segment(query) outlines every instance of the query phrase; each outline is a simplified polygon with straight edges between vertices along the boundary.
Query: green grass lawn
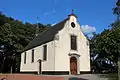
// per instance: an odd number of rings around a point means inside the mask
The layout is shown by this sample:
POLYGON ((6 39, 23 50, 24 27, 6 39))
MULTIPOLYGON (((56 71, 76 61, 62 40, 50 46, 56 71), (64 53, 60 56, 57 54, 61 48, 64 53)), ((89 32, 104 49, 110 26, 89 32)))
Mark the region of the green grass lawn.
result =
POLYGON ((100 77, 103 78, 108 78, 108 80, 118 80, 118 76, 117 73, 110 73, 108 74, 100 74, 100 77))

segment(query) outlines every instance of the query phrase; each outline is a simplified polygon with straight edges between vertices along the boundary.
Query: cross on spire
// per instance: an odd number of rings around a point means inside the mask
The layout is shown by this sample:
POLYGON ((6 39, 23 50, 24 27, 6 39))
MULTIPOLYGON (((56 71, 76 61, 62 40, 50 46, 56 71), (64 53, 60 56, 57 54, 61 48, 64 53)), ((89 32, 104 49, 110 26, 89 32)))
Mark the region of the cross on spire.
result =
POLYGON ((72 9, 71 12, 71 14, 67 16, 70 17, 68 16, 73 16, 77 18, 78 18, 74 13, 74 9, 72 9))

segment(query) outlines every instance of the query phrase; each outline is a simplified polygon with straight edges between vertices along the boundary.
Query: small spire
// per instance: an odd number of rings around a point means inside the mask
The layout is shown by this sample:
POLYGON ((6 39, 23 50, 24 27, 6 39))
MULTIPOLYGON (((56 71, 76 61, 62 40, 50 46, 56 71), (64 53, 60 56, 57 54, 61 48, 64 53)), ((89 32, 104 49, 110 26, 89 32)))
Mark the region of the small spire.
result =
POLYGON ((39 24, 38 26, 39 17, 37 17, 37 21, 36 32, 35 36, 39 35, 38 34, 38 32, 39 24))
POLYGON ((74 9, 72 9, 72 14, 74 14, 74 9))
POLYGON ((74 14, 74 9, 72 9, 71 12, 70 16, 69 14, 68 17, 71 16, 71 15, 77 17, 75 18, 79 18, 74 14))

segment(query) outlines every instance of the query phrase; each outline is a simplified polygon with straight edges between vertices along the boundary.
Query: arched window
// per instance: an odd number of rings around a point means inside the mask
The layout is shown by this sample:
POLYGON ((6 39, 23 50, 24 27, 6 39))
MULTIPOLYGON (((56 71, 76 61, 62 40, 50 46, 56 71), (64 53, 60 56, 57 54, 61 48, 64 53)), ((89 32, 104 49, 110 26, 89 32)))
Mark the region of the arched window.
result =
POLYGON ((44 45, 43 48, 43 60, 47 60, 47 45, 44 45))
POLYGON ((34 62, 34 49, 32 49, 32 52, 31 59, 32 57, 31 62, 34 62))
POLYGON ((77 37, 73 35, 71 35, 71 50, 77 50, 77 37))
POLYGON ((26 64, 26 51, 24 54, 24 64, 26 64))

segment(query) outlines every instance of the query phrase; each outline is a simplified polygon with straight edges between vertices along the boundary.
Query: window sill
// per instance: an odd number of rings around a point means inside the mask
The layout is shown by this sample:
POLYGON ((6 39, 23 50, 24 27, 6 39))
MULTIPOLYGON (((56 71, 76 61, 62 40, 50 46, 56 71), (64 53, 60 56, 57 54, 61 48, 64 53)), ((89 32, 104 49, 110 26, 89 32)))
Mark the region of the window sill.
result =
POLYGON ((72 49, 69 51, 73 51, 77 52, 79 50, 72 50, 72 49))

